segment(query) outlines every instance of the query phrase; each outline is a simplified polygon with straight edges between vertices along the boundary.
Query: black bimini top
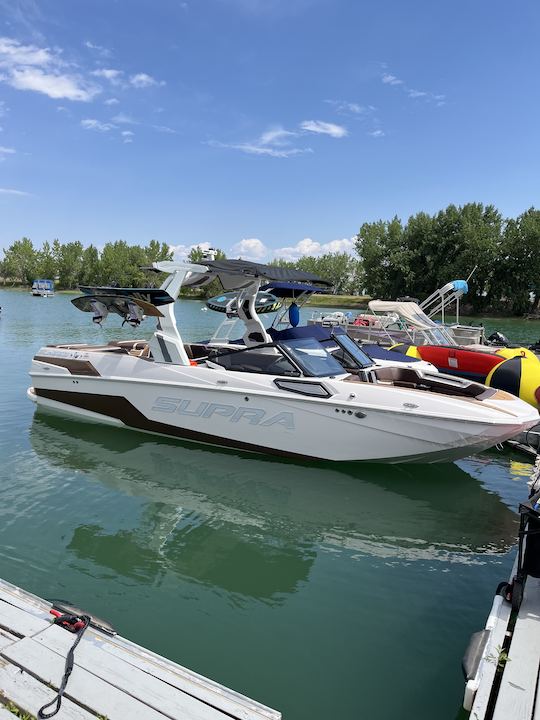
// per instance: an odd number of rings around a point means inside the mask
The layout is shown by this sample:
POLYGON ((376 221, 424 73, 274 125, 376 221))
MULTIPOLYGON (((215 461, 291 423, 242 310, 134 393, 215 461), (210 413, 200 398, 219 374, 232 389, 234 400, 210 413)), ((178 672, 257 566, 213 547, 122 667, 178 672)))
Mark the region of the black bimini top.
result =
POLYGON ((329 292, 328 287, 320 287, 312 284, 293 282, 286 282, 274 281, 260 287, 262 291, 270 292, 277 297, 288 298, 295 298, 304 293, 325 293, 329 292))
POLYGON ((209 272, 200 279, 186 283, 193 286, 205 284, 214 277, 218 277, 225 289, 236 289, 248 284, 254 278, 261 278, 271 281, 278 281, 282 282, 315 284, 331 288, 332 283, 314 274, 291 268, 256 263, 245 260, 225 260, 204 261, 204 265, 208 267, 209 272))

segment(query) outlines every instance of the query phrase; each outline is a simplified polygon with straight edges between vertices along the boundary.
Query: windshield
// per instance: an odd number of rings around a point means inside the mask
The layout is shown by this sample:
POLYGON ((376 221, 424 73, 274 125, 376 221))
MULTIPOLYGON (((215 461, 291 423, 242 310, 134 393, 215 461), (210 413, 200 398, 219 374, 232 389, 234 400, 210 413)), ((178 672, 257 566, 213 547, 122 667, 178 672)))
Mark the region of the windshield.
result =
POLYGON ((314 338, 301 338, 281 341, 280 344, 296 362, 301 368, 306 375, 317 377, 343 375, 345 370, 335 358, 314 338))
POLYGON ((354 341, 350 336, 345 333, 333 334, 333 340, 338 343, 338 345, 350 355, 360 368, 365 368, 373 365, 373 361, 354 341))

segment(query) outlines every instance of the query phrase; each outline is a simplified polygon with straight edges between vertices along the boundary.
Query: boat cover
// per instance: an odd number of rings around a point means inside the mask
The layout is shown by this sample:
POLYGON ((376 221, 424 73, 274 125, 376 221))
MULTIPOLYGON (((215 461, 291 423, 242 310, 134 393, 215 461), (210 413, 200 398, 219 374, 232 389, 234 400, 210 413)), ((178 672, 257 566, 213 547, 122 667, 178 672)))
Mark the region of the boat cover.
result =
POLYGON ((261 287, 261 290, 270 292, 277 297, 281 297, 294 298, 303 293, 327 293, 328 289, 311 284, 301 283, 273 281, 261 287))
MULTIPOLYGON (((243 260, 225 260, 204 261, 209 271, 206 277, 193 283, 199 285, 204 284, 215 277, 219 279, 226 290, 236 289, 250 283, 255 278, 259 278, 274 281, 293 283, 303 283, 314 284, 331 287, 332 283, 314 274, 291 268, 261 264, 243 260)), ((188 279, 187 284, 191 284, 188 279)))
POLYGON ((417 303, 411 302, 373 300, 368 303, 369 309, 376 313, 397 313, 403 320, 414 328, 428 330, 434 328, 440 329, 440 326, 428 317, 419 306, 417 303))

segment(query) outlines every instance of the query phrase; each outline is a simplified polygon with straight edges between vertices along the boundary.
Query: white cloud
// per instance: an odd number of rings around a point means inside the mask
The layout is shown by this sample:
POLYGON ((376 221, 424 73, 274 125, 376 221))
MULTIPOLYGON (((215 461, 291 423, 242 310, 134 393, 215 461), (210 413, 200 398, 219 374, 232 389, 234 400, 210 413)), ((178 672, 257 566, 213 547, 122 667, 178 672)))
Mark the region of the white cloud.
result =
POLYGON ((385 132, 380 129, 375 129, 377 130, 370 131, 368 134, 372 137, 381 137, 385 136, 385 132))
POLYGON ((153 129, 161 133, 170 134, 175 134, 178 132, 177 131, 167 126, 159 125, 152 125, 153 129))
POLYGON ((235 244, 232 248, 232 254, 241 258, 244 259, 256 261, 263 259, 267 255, 268 250, 261 240, 254 238, 246 238, 235 244))
POLYGON ((381 78, 383 83, 385 84, 394 85, 402 85, 403 81, 399 79, 395 76, 391 74, 387 73, 384 73, 381 78))
POLYGON ((105 105, 111 106, 119 104, 119 100, 117 98, 113 97, 106 100, 104 102, 105 105))
POLYGON ((326 103, 332 105, 335 109, 337 113, 344 114, 362 115, 370 113, 374 110, 373 106, 363 106, 357 103, 353 102, 334 100, 325 100, 326 103))
POLYGON ((158 81, 150 75, 143 73, 139 73, 134 75, 130 76, 129 81, 132 86, 136 88, 145 88, 153 86, 161 86, 165 85, 165 81, 158 81))
POLYGON ((115 124, 102 122, 96 119, 83 119, 80 124, 84 129, 97 131, 100 132, 107 132, 111 130, 117 128, 115 124))
POLYGON ((51 52, 49 48, 39 48, 33 45, 23 45, 16 40, 6 37, 0 37, 0 65, 12 67, 17 65, 30 66, 42 66, 55 64, 59 64, 59 59, 51 52))
POLYGON ((335 138, 341 138, 347 136, 348 132, 346 128, 340 125, 317 120, 310 120, 304 121, 300 124, 301 129, 307 132, 318 134, 325 134, 335 138))
POLYGON ((15 154, 16 150, 13 148, 8 147, 0 146, 0 155, 13 154, 15 154))
POLYGON ((102 57, 109 57, 113 54, 110 50, 102 46, 93 43, 87 40, 84 44, 87 48, 92 50, 102 57))
POLYGON ((348 252, 352 252, 355 248, 355 238, 345 238, 341 239, 338 239, 321 244, 321 254, 328 253, 348 252))
POLYGON ((7 83, 17 89, 35 91, 46 95, 54 99, 66 99, 74 101, 89 101, 101 91, 96 87, 89 85, 79 76, 62 74, 47 73, 38 68, 29 68, 13 69, 7 83))
POLYGON ((212 247, 213 247, 211 243, 207 242, 196 243, 198 244, 186 245, 182 244, 174 245, 169 245, 169 249, 173 252, 174 258, 176 261, 182 260, 186 260, 189 254, 192 249, 200 249, 204 251, 208 251, 212 247))
POLYGON ((258 140, 254 143, 229 144, 216 141, 210 141, 206 143, 213 147, 225 148, 237 150, 248 154, 281 158, 285 158, 299 154, 312 152, 312 148, 297 148, 289 147, 279 148, 263 145, 258 140))
POLYGON ((21 196, 30 196, 31 194, 27 192, 14 189, 10 188, 0 188, 0 194, 8 195, 21 196))
POLYGON ((352 252, 354 248, 354 238, 337 240, 330 241, 322 244, 310 238, 304 238, 295 245, 286 247, 279 248, 273 251, 275 258, 282 258, 286 260, 295 261, 304 256, 315 256, 322 255, 326 253, 348 252, 352 252))
MULTIPOLYGON (((207 142, 211 147, 226 148, 240 151, 247 154, 280 158, 287 158, 295 155, 314 152, 310 147, 298 147, 292 145, 292 139, 299 137, 302 133, 285 129, 280 125, 269 127, 257 139, 239 143, 225 143, 213 140, 207 142)), ((320 121, 305 121, 301 127, 304 132, 308 131, 320 134, 329 134, 335 137, 341 137, 347 133, 346 129, 331 123, 324 123, 320 121)))
POLYGON ((121 131, 121 135, 124 143, 132 143, 135 133, 129 130, 121 131))
POLYGON ((59 49, 53 51, 48 48, 40 48, 34 45, 24 45, 11 38, 1 37, 0 42, 0 70, 0 80, 17 89, 38 92, 55 99, 63 98, 74 101, 89 101, 100 92, 100 88, 88 82, 78 74, 64 71, 67 65, 63 60, 59 49))
POLYGON ((262 134, 259 139, 259 145, 275 145, 280 146, 287 145, 291 137, 297 136, 297 133, 286 130, 282 126, 277 126, 269 129, 262 134))
MULTIPOLYGON (((445 104, 445 96, 436 94, 429 91, 424 91, 415 89, 408 86, 404 81, 389 73, 384 73, 381 77, 382 83, 395 86, 400 86, 401 90, 406 93, 409 98, 414 99, 422 99, 428 103, 435 103, 438 107, 445 104)), ((386 69, 387 65, 383 63, 382 67, 386 69)))
POLYGON ((135 125, 140 124, 130 116, 124 113, 119 113, 112 118, 112 122, 120 124, 128 124, 135 125))
POLYGON ((117 69, 109 68, 101 68, 91 72, 91 76, 92 75, 96 77, 103 78, 110 82, 114 86, 119 86, 122 82, 123 71, 117 69))

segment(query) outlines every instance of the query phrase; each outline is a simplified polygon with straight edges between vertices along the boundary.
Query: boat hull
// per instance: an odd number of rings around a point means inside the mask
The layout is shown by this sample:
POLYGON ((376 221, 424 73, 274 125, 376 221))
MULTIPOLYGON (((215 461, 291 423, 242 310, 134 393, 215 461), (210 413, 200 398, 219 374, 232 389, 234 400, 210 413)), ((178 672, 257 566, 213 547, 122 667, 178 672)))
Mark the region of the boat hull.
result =
MULTIPOLYGON (((517 434, 538 421, 537 414, 527 422, 509 415, 506 422, 472 422, 466 418, 437 417, 417 413, 410 409, 386 409, 336 398, 325 400, 298 397, 287 394, 282 398, 251 388, 217 388, 205 384, 165 383, 149 379, 142 380, 50 375, 45 380, 36 375, 29 395, 37 404, 54 411, 75 415, 85 419, 232 449, 313 460, 389 462, 393 463, 452 461, 481 451, 517 434)), ((410 394, 403 392, 403 400, 410 398, 410 394)), ((403 391, 393 389, 393 397, 403 391)))

